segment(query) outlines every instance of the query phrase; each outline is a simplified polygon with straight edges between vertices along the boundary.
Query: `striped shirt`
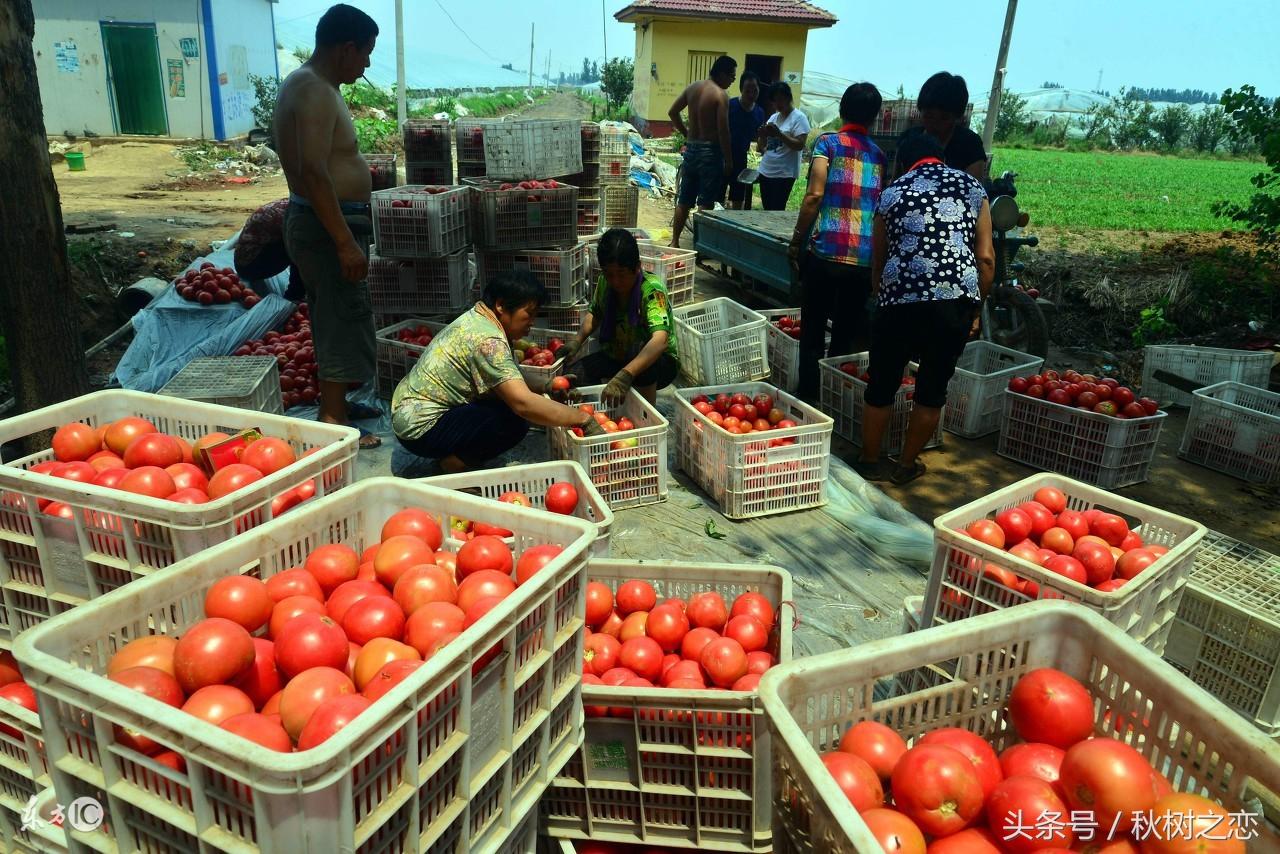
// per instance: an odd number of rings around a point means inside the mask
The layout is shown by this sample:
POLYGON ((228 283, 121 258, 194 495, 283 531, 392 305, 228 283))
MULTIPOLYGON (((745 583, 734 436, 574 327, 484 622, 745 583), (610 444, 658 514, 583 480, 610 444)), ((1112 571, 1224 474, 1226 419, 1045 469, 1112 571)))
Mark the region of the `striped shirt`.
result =
POLYGON ((870 267, 872 260, 872 226, 886 164, 886 157, 873 140, 856 126, 846 125, 840 132, 823 134, 815 143, 812 158, 825 158, 829 163, 824 193, 812 239, 812 251, 821 258, 839 263, 870 267))

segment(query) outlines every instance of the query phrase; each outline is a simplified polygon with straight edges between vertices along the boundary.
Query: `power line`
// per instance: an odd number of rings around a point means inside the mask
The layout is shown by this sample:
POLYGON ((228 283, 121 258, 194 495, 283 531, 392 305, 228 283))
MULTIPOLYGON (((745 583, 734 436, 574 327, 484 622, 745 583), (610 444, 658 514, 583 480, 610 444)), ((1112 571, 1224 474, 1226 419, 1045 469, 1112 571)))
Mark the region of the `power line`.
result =
POLYGON ((435 0, 436 4, 460 33, 474 46, 488 57, 496 62, 500 62, 499 59, 491 54, 471 38, 469 34, 464 30, 460 26, 441 2, 441 0, 435 0))

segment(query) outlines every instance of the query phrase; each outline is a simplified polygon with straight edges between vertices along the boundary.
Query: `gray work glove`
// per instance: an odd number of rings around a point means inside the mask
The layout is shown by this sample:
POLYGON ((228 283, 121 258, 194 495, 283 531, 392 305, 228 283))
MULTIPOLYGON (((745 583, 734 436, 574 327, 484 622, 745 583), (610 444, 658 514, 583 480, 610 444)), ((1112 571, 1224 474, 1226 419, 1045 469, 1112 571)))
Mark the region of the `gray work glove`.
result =
POLYGON ((557 358, 562 359, 566 365, 573 361, 582 350, 583 344, 574 339, 570 339, 555 354, 557 358))
POLYGON ((586 422, 580 425, 585 437, 591 438, 608 435, 601 424, 597 422, 594 416, 588 415, 586 422))
POLYGON ((622 369, 612 378, 602 391, 602 402, 611 407, 618 405, 627 397, 634 381, 633 377, 627 370, 622 369))

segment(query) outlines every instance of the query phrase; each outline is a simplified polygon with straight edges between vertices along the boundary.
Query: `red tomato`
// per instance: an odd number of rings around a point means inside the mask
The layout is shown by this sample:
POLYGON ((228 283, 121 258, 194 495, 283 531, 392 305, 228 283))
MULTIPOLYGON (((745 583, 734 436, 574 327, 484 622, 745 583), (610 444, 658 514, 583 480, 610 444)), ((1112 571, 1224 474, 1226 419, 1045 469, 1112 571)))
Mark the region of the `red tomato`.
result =
POLYGON ((1026 742, 1045 743, 1064 750, 1093 734, 1094 711, 1092 698, 1087 688, 1075 679, 1057 669, 1041 668, 1028 673, 1015 684, 1009 696, 1008 708, 1011 721, 1019 736, 1026 742))
POLYGON ((457 598, 457 586, 451 573, 437 565, 427 564, 412 567, 404 572, 396 583, 392 594, 396 602, 407 616, 429 602, 442 602, 455 603, 457 598))
POLYGON ((656 592, 652 586, 646 582, 638 580, 630 580, 623 583, 618 589, 616 596, 617 613, 624 617, 634 612, 641 611, 650 611, 655 607, 657 600, 656 592))
POLYGON ((776 663, 773 657, 770 653, 763 651, 756 651, 747 653, 748 673, 753 673, 762 674, 772 667, 776 663))
POLYGON ((294 596, 307 596, 320 602, 324 602, 324 594, 319 584, 312 575, 301 568, 292 568, 275 574, 266 580, 267 591, 277 603, 286 598, 294 596))
POLYGON ((206 616, 226 618, 241 625, 250 633, 255 632, 268 622, 275 604, 268 592, 265 583, 251 576, 236 575, 221 578, 210 587, 205 596, 204 609, 206 616))
POLYGON ((755 592, 746 592, 738 596, 735 600, 729 614, 730 618, 741 616, 750 616, 754 617, 767 628, 771 628, 775 620, 775 611, 768 599, 762 594, 755 592))
POLYGON ((1018 508, 1009 508, 999 513, 995 518, 995 522, 1003 531, 1006 543, 1017 543, 1028 538, 1033 530, 1034 523, 1031 517, 1018 508))
POLYGON ((712 591, 695 594, 690 597, 687 609, 687 613, 691 626, 698 628, 707 628, 718 633, 723 631, 728 620, 728 609, 720 594, 712 591))
POLYGON ((285 753, 293 752, 293 744, 288 734, 277 720, 264 714, 250 712, 230 717, 220 723, 221 728, 272 750, 285 753))
POLYGON ((182 463, 183 459, 182 448, 173 437, 159 433, 149 433, 138 436, 127 447, 122 456, 125 466, 132 469, 147 466, 163 468, 182 463))
POLYGON ((544 506, 550 512, 566 515, 573 515, 576 510, 579 499, 578 492, 572 484, 565 482, 556 482, 549 487, 544 497, 544 506))
POLYGON ((263 474, 257 469, 247 465, 235 463, 218 470, 210 479, 207 492, 213 500, 219 499, 263 478, 263 474))
POLYGON ((1070 555, 1074 548, 1074 538, 1063 528, 1055 526, 1046 531, 1042 536, 1040 541, 1042 549, 1047 549, 1061 555, 1070 555))
MULTIPOLYGON (((584 715, 589 718, 598 717, 604 717, 608 715, 608 707, 604 706, 584 704, 584 715)), ((584 687, 591 685, 603 685, 601 678, 592 673, 584 673, 582 677, 582 682, 584 687)))
POLYGON ((324 611, 331 620, 340 625, 345 617, 348 609, 357 602, 368 597, 386 597, 390 595, 385 587, 375 581, 362 581, 357 579, 340 584, 330 595, 325 605, 324 611))
POLYGON ((1052 487, 1044 487, 1037 490, 1033 497, 1038 502, 1056 516, 1066 509, 1067 502, 1065 494, 1061 491, 1052 487))
POLYGON ((95 482, 101 472, 92 465, 86 462, 71 462, 59 464, 49 472, 54 477, 85 483, 95 482))
MULTIPOLYGON (((33 713, 39 714, 35 693, 31 686, 22 681, 14 681, 0 688, 0 700, 4 700, 22 707, 33 713)), ((15 728, 7 725, 0 725, 0 731, 18 740, 23 740, 24 736, 15 728)))
POLYGON ((1242 854, 1246 851, 1245 832, 1240 825, 1238 818, 1213 801, 1198 795, 1175 793, 1159 798, 1155 804, 1143 829, 1142 842, 1142 854, 1242 854))
POLYGON ((443 541, 443 535, 439 525, 431 515, 421 509, 411 508, 399 511, 388 518, 381 531, 380 539, 385 542, 393 537, 406 535, 415 536, 423 540, 433 552, 439 550, 443 541))
POLYGON ((624 667, 614 667, 601 675, 600 678, 603 684, 607 686, 619 686, 629 679, 637 678, 633 672, 624 667))
POLYGON ((281 693, 279 708, 283 727, 291 738, 296 739, 318 706, 326 700, 342 695, 355 693, 354 683, 339 669, 327 667, 316 667, 300 673, 288 682, 281 693))
POLYGON ((374 638, 362 647, 356 656, 351 675, 357 689, 363 692, 368 683, 390 662, 400 660, 421 661, 421 656, 415 648, 396 639, 388 638, 374 638))
POLYGON ((927 854, 1003 854, 993 834, 985 828, 968 828, 957 833, 936 840, 928 846, 927 854))
POLYGON ((839 750, 861 758, 867 763, 882 781, 888 781, 896 764, 907 750, 906 742, 896 731, 881 723, 867 720, 859 722, 845 732, 839 743, 839 750))
POLYGON ((348 725, 371 705, 371 700, 359 694, 348 694, 327 699, 316 708, 299 735, 297 749, 301 751, 308 750, 324 742, 348 725))
POLYGON ((979 519, 969 524, 965 529, 965 533, 974 539, 998 549, 1004 549, 1006 541, 1005 532, 996 522, 986 519, 979 519))
POLYGON ((1027 776, 1014 776, 998 784, 990 796, 987 806, 987 816, 993 833, 1010 854, 1027 854, 1048 849, 1067 849, 1073 841, 1073 834, 1069 822, 1070 812, 1058 795, 1053 785, 1037 777, 1027 776), (1046 820, 1052 813, 1057 815, 1056 821, 1046 820))
POLYGON ((256 653, 252 638, 242 626, 226 618, 207 618, 194 625, 179 639, 174 651, 175 676, 186 694, 190 694, 199 688, 207 685, 228 683, 252 666, 256 653))
POLYGON ((661 681, 664 686, 670 687, 671 683, 679 680, 694 681, 705 687, 705 678, 700 665, 695 661, 683 659, 673 665, 663 673, 661 681))
POLYGON ((1090 522, 1090 532, 1106 541, 1109 546, 1121 546, 1130 534, 1130 529, 1124 519, 1114 514, 1102 512, 1096 515, 1090 522))
MULTIPOLYGON (((19 667, 12 653, 7 650, 0 650, 0 685, 6 685, 16 681, 25 681, 19 667)), ((116 660, 114 655, 109 665, 109 673, 112 664, 116 660)))
POLYGON ((1005 777, 1024 776, 1033 776, 1055 785, 1059 778, 1062 760, 1065 753, 1062 749, 1049 744, 1039 743, 1023 743, 1013 745, 1003 751, 999 756, 1000 765, 1005 777))
POLYGON ((730 688, 731 691, 742 692, 754 692, 758 690, 761 674, 753 673, 749 672, 737 680, 730 688))
POLYGON ((821 754, 821 760, 849 802, 860 812, 871 809, 883 807, 885 798, 881 781, 869 764, 856 756, 840 751, 833 751, 821 754))
POLYGON ((1045 532, 1056 525, 1055 515, 1038 502, 1030 501, 1018 506, 1032 521, 1032 527, 1029 537, 1033 538, 1038 541, 1045 532))
MULTIPOLYGON (((650 681, 657 680, 661 674, 663 651, 657 642, 648 637, 636 637, 622 643, 618 659, 621 665, 631 670, 639 676, 650 681)), ((742 669, 745 673, 745 655, 742 669)))
POLYGON ((64 425, 55 432, 51 444, 56 459, 61 462, 82 461, 97 453, 101 447, 96 428, 79 422, 73 422, 64 425))
POLYGON ((989 743, 976 734, 961 728, 949 727, 930 731, 916 741, 916 745, 938 745, 950 747, 965 755, 973 765, 982 788, 984 801, 1004 777, 997 755, 989 743))
POLYGON ((598 629, 600 632, 611 635, 618 639, 623 623, 622 618, 615 612, 611 612, 602 625, 598 629))
MULTIPOLYGON (((177 643, 176 638, 159 635, 139 637, 129 642, 112 656, 108 663, 108 675, 130 667, 143 666, 156 668, 172 675, 174 674, 173 656, 177 643)), ((6 662, 11 662, 16 674, 16 662, 13 662, 12 654, 6 651, 3 655, 6 662)), ((9 682, 23 678, 19 675, 3 681, 9 682)))
POLYGON ((208 480, 201 469, 190 463, 182 462, 168 466, 165 470, 172 478, 177 490, 195 489, 203 492, 207 491, 208 480))
POLYGON ((228 718, 238 715, 252 713, 256 708, 251 698, 240 689, 227 685, 210 685, 199 689, 188 698, 181 708, 186 712, 213 724, 218 725, 228 718))
POLYGON ((118 489, 153 498, 167 498, 177 490, 172 477, 162 468, 151 466, 144 466, 130 471, 118 482, 118 489))
POLYGON ((273 642, 265 638, 255 637, 253 641, 255 648, 255 657, 253 665, 242 673, 232 684, 246 694, 253 701, 255 708, 259 708, 281 689, 282 682, 275 663, 273 642))
POLYGON ((366 685, 362 694, 372 702, 376 701, 426 663, 420 660, 398 659, 387 663, 366 685))
POLYGON ((1095 586, 1109 580, 1115 572, 1115 560, 1107 546, 1090 540, 1081 540, 1076 543, 1071 556, 1081 563, 1086 573, 1088 585, 1095 586))
POLYGON ((1083 513, 1071 510, 1065 510, 1058 514, 1056 520, 1057 526, 1067 531, 1074 540, 1090 534, 1089 524, 1083 513))
POLYGON ((618 658, 620 654, 622 645, 616 638, 600 633, 594 633, 584 640, 584 669, 588 670, 596 676, 600 676, 617 666, 618 658))
POLYGON ((340 544, 328 544, 316 548, 307 557, 302 567, 315 577, 324 595, 328 595, 342 583, 356 579, 359 566, 359 557, 354 550, 348 546, 340 544))
POLYGON ((689 622, 683 610, 674 605, 663 605, 654 608, 647 618, 645 631, 648 636, 657 642, 663 651, 669 653, 680 649, 682 641, 690 628, 689 622))
POLYGON ((1135 577, 1154 563, 1158 559, 1156 554, 1149 548, 1136 548, 1124 553, 1116 563, 1116 573, 1121 579, 1128 580, 1135 577))
POLYGON ((240 457, 240 462, 256 469, 264 475, 270 475, 294 463, 297 458, 291 446, 281 438, 264 437, 250 443, 244 450, 240 457))
POLYGON ((650 612, 638 611, 630 614, 624 619, 617 637, 624 643, 633 638, 647 636, 647 622, 650 612))
POLYGON ((746 653, 738 642, 730 638, 718 638, 705 645, 699 658, 699 662, 713 683, 720 687, 727 688, 747 673, 746 653))
MULTIPOLYGON (((184 701, 183 692, 176 679, 168 673, 151 667, 140 666, 123 669, 107 676, 112 681, 179 709, 184 701)), ((155 751, 161 746, 153 740, 136 731, 115 725, 113 731, 116 741, 125 746, 143 753, 150 753, 155 751)))
POLYGON ((613 595, 608 586, 598 582, 593 581, 588 583, 586 591, 586 610, 585 621, 588 626, 594 629, 602 625, 613 612, 613 595))
POLYGON ((209 499, 207 493, 202 490, 192 488, 187 489, 180 489, 168 496, 168 500, 177 503, 192 505, 208 503, 209 499))
POLYGON ((444 602, 429 602, 416 609, 407 619, 405 631, 405 640, 425 658, 436 650, 442 639, 456 636, 464 630, 465 612, 455 604, 444 602))
POLYGON ((710 628, 693 628, 686 635, 682 642, 680 651, 683 658, 696 662, 700 661, 702 653, 707 645, 718 638, 719 634, 710 628))
POLYGON ((512 552, 502 540, 494 535, 479 536, 463 545, 457 555, 457 576, 464 580, 474 574, 486 571, 495 571, 504 575, 511 575, 513 564, 512 552))
POLYGON ((341 670, 345 669, 350 653, 349 640, 339 625, 327 617, 305 612, 286 623, 275 637, 275 652, 278 669, 287 677, 294 677, 306 670, 325 667, 341 670))
POLYGON ((911 747, 895 766, 891 779, 892 792, 895 805, 925 833, 934 836, 945 836, 963 829, 981 813, 983 806, 983 794, 981 784, 973 765, 965 755, 952 748, 940 745, 911 747))
POLYGON ((99 472, 112 468, 124 469, 125 467, 122 459, 110 451, 101 451, 91 455, 87 461, 92 466, 99 472))
POLYGON ((527 549, 522 553, 515 566, 516 580, 517 585, 522 585, 563 551, 563 547, 556 545, 538 545, 527 549))
POLYGON ((405 612, 394 599, 384 596, 371 596, 355 602, 348 608, 341 624, 343 632, 349 641, 363 646, 376 638, 392 638, 397 639, 403 636, 406 620, 405 612))
POLYGON ((1086 569, 1080 561, 1069 555, 1061 554, 1056 555, 1045 562, 1044 568, 1081 584, 1087 584, 1088 576, 1086 569))
POLYGON ((1126 832, 1133 827, 1133 814, 1150 811, 1157 800, 1153 780, 1154 772, 1147 760, 1135 749, 1119 741, 1104 737, 1083 740, 1068 748, 1062 762, 1059 785, 1067 803, 1075 810, 1092 810, 1095 820, 1100 827, 1126 832))
POLYGON ((415 535, 394 535, 383 541, 374 558, 374 567, 379 581, 388 589, 392 589, 402 574, 413 566, 434 563, 434 549, 422 539, 415 535))
POLYGON ((465 613, 481 599, 491 597, 504 598, 515 591, 515 585, 509 575, 509 571, 481 570, 467 576, 459 586, 457 604, 465 613))
POLYGON ((749 653, 763 650, 767 646, 769 638, 769 629, 754 617, 744 614, 730 619, 724 627, 724 636, 738 641, 745 651, 749 653))
POLYGON ((307 596, 292 596, 278 602, 273 609, 268 625, 268 636, 277 640, 285 626, 298 617, 305 614, 325 615, 325 606, 319 601, 307 596))
POLYGON ((123 455, 128 447, 138 436, 157 432, 153 424, 145 419, 136 417, 124 417, 106 426, 103 436, 103 443, 105 447, 118 455, 123 455))
POLYGON ((876 808, 861 813, 861 818, 886 854, 926 854, 926 846, 924 837, 919 828, 906 816, 894 809, 876 808))

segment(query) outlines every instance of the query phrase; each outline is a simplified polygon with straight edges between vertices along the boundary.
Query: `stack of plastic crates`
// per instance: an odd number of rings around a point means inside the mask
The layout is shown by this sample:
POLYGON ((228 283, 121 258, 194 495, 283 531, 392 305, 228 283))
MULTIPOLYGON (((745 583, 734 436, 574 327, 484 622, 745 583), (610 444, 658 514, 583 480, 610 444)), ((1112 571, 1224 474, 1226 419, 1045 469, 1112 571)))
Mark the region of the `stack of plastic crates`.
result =
POLYGON ((460 118, 454 122, 454 129, 458 179, 484 177, 486 173, 484 133, 487 126, 494 124, 498 120, 490 119, 460 118))
POLYGON ((433 185, 411 185, 372 193, 372 206, 375 243, 370 252, 368 282, 370 297, 375 315, 458 313, 470 303, 472 283, 467 257, 470 246, 470 188, 433 185))
POLYGON ((449 120, 427 119, 412 119, 405 122, 403 129, 403 143, 405 152, 406 180, 408 184, 427 184, 446 185, 454 183, 453 164, 449 120))
MULTIPOLYGON (((379 154, 375 153, 363 155, 370 170, 371 190, 380 190, 391 189, 398 185, 397 155, 393 153, 387 154, 379 154)), ((438 183, 449 183, 446 181, 438 183)))
POLYGON ((551 335, 566 338, 576 333, 581 325, 570 322, 584 312, 590 296, 590 283, 588 279, 589 257, 587 243, 578 242, 570 247, 492 252, 479 251, 476 256, 478 280, 488 283, 493 277, 512 271, 528 272, 542 284, 546 292, 545 302, 539 306, 539 325, 551 331, 551 335), (558 320, 562 325, 549 322, 549 317, 558 320))

